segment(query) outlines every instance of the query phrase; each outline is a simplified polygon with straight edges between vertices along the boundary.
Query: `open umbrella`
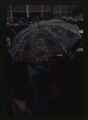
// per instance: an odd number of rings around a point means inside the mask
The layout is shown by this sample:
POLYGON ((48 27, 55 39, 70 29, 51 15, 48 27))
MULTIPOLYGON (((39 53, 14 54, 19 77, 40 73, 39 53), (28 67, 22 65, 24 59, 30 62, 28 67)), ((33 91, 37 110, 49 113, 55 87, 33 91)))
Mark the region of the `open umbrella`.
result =
POLYGON ((9 51, 13 60, 20 60, 24 61, 24 60, 29 62, 36 63, 40 63, 46 61, 48 61, 49 58, 56 55, 60 53, 66 54, 68 50, 70 50, 74 43, 75 44, 80 38, 81 40, 81 36, 79 32, 79 28, 75 25, 70 24, 70 23, 55 19, 45 21, 43 20, 37 23, 33 24, 32 24, 25 29, 20 32, 13 40, 12 46, 10 50, 9 51))

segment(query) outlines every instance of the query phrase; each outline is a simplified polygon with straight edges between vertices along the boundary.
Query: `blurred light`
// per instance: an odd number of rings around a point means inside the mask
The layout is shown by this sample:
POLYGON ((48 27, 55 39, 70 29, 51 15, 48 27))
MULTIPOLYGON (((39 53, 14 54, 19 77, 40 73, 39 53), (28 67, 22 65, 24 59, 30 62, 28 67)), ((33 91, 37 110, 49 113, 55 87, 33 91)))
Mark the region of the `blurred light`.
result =
POLYGON ((59 55, 55 55, 58 56, 63 56, 63 54, 57 54, 59 55))

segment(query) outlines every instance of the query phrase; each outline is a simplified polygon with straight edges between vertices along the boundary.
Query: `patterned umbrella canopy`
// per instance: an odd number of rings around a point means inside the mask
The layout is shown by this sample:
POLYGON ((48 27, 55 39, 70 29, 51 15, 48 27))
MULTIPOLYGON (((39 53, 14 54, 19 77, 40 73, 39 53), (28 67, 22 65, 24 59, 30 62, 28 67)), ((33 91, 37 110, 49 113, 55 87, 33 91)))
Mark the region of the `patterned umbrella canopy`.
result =
POLYGON ((73 25, 69 23, 59 20, 51 19, 52 20, 44 21, 43 20, 37 23, 33 24, 32 24, 25 29, 20 32, 13 40, 13 41, 10 51, 9 49, 10 54, 14 61, 15 60, 24 61, 24 60, 29 62, 36 63, 40 63, 46 61, 51 57, 58 54, 59 53, 64 53, 66 54, 68 50, 70 50, 74 43, 75 44, 80 38, 81 40, 81 36, 79 32, 79 28, 75 25, 73 25))

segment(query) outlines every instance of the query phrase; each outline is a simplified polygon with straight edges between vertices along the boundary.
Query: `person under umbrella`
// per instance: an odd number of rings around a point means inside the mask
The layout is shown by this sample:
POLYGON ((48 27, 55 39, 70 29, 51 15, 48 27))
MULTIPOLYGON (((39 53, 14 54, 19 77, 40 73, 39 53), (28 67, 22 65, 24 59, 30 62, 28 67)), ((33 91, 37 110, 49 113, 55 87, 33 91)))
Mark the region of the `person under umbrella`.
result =
MULTIPOLYGON (((37 23, 31 25, 22 31, 17 35, 13 41, 12 46, 12 47, 9 51, 10 54, 13 59, 13 61, 26 61, 30 63, 35 63, 33 64, 41 65, 41 63, 45 61, 48 62, 49 58, 56 55, 60 53, 65 54, 67 54, 68 50, 71 49, 72 45, 76 42, 81 38, 78 27, 69 23, 64 22, 60 20, 50 20, 48 21, 41 21, 37 23)), ((50 76, 49 75, 47 70, 45 70, 45 68, 41 66, 28 66, 28 70, 29 76, 32 76, 33 78, 31 81, 32 81, 32 85, 37 86, 36 83, 38 84, 38 95, 40 91, 46 88, 46 83, 44 88, 43 86, 47 79, 47 85, 51 84, 52 83, 48 81, 52 81, 50 76), (40 76, 33 77, 32 73, 33 75, 37 69, 39 75, 40 76), (31 72, 31 70, 34 72, 34 73, 31 72), (42 73, 40 72, 41 70, 42 72, 42 73), (39 77, 41 76, 42 74, 42 77, 39 77), (45 79, 43 77, 44 75, 45 79), (39 89, 40 88, 41 86, 41 89, 39 89), (44 73, 45 71, 45 75, 44 73), (46 76, 48 77, 45 77, 46 76)), ((34 105, 35 103, 33 110, 37 110, 33 113, 39 112, 39 114, 41 114, 45 111, 42 110, 46 110, 48 106, 45 107, 45 106, 42 106, 42 108, 39 102, 42 97, 41 98, 39 94, 40 100, 39 98, 37 98, 36 102, 34 97, 34 105), (39 111, 37 111, 38 106, 35 105, 40 105, 39 111)), ((42 105, 46 102, 46 105, 48 105, 48 100, 45 100, 44 101, 45 97, 42 101, 41 99, 42 105)), ((34 96, 36 96, 35 94, 34 96)))

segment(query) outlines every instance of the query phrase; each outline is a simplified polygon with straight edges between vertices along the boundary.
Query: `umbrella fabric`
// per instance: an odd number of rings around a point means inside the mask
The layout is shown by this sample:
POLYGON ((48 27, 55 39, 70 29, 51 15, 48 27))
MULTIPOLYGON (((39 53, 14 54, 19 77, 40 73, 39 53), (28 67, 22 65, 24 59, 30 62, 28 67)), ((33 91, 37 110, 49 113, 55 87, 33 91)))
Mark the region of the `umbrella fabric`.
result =
POLYGON ((32 24, 25 29, 20 32, 13 40, 12 47, 9 52, 10 52, 11 56, 12 56, 13 60, 25 60, 29 62, 36 63, 40 63, 46 61, 48 61, 49 58, 56 55, 60 53, 66 54, 69 49, 80 39, 81 39, 81 36, 79 32, 79 28, 75 25, 73 25, 69 23, 59 20, 52 20, 54 19, 46 21, 41 21, 37 23, 33 24, 32 24))

